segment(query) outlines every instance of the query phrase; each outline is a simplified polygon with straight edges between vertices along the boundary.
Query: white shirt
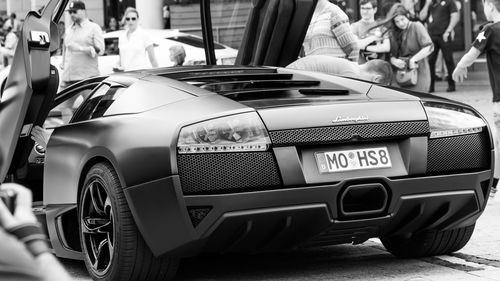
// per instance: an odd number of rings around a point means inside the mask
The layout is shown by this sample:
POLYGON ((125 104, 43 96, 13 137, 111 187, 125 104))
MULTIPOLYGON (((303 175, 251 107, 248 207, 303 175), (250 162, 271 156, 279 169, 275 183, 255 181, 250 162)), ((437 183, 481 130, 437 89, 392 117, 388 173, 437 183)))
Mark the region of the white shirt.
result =
POLYGON ((74 43, 85 48, 92 47, 101 54, 103 53, 105 45, 101 28, 98 24, 91 22, 86 18, 79 23, 73 23, 65 30, 64 46, 65 50, 63 59, 64 65, 62 76, 62 81, 73 81, 80 80, 99 75, 98 62, 97 56, 92 56, 88 54, 88 52, 83 51, 69 50, 68 45, 74 43))
POLYGON ((121 64, 122 67, 125 71, 132 70, 151 68, 152 66, 147 55, 146 48, 150 46, 154 43, 152 39, 142 28, 138 27, 135 31, 128 35, 127 34, 128 32, 123 33, 119 38, 119 48, 121 64))

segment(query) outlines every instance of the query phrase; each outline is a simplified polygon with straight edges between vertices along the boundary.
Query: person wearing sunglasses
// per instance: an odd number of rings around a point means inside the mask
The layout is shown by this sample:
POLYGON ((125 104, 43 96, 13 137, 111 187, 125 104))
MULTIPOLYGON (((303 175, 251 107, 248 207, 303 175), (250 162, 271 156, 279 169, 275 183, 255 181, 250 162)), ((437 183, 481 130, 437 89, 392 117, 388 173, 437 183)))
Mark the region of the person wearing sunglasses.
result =
POLYGON ((154 47, 154 43, 152 39, 139 25, 139 12, 134 8, 128 7, 124 14, 123 20, 126 31, 119 36, 118 46, 119 48, 119 61, 117 66, 112 70, 117 71, 125 71, 149 68, 153 67, 154 68, 158 67, 158 63, 155 54, 154 47))
POLYGON ((98 62, 97 56, 103 53, 104 49, 104 40, 102 31, 99 25, 90 21, 87 17, 85 4, 81 1, 72 1, 69 5, 67 10, 71 18, 72 22, 68 27, 65 33, 63 52, 63 59, 61 67, 62 71, 62 83, 61 88, 64 88, 83 79, 99 75, 98 62))

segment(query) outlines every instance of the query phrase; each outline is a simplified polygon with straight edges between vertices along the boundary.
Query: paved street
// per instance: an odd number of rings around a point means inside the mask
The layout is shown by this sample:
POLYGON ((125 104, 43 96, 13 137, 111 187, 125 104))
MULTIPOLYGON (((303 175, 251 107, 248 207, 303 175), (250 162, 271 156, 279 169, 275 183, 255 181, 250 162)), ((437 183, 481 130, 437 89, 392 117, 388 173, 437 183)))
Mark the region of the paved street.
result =
MULTIPOLYGON (((421 259, 398 259, 387 253, 377 239, 372 239, 361 245, 344 245, 296 251, 288 253, 247 256, 204 256, 185 260, 179 269, 178 280, 322 280, 394 280, 423 281, 500 280, 500 207, 500 193, 494 199, 489 201, 486 210, 477 223, 473 237, 466 247, 453 255, 421 259)), ((457 92, 445 94, 446 82, 438 82, 436 95, 458 100, 476 107, 487 119, 491 114, 491 92, 485 71, 481 73, 471 73, 467 83, 457 85, 457 92)), ((64 260, 65 265, 78 280, 91 280, 87 276, 83 263, 64 260)))

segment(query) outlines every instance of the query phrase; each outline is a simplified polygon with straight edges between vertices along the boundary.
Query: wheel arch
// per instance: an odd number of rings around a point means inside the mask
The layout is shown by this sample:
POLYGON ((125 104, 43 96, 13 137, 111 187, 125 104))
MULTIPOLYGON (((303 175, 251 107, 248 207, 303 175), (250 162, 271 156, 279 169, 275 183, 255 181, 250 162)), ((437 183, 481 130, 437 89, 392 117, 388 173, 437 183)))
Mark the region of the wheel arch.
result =
MULTIPOLYGON (((111 161, 107 158, 103 156, 96 156, 91 158, 86 162, 81 171, 79 176, 76 196, 76 202, 75 207, 64 212, 66 216, 73 217, 75 221, 78 221, 78 214, 79 204, 81 193, 85 180, 87 174, 91 168, 95 165, 99 163, 106 163, 112 166, 114 170, 118 173, 117 170, 111 161)), ((67 246, 72 250, 79 252, 82 252, 80 247, 81 243, 80 235, 74 235, 80 232, 76 224, 75 225, 67 226, 60 229, 61 234, 66 242, 67 246)), ((63 255, 59 252, 59 256, 70 258, 76 258, 73 256, 63 255)), ((61 248, 67 248, 65 247, 58 247, 61 248)))
POLYGON ((110 165, 114 170, 117 174, 120 181, 121 186, 124 186, 123 178, 121 176, 119 171, 113 163, 113 161, 102 155, 98 155, 91 158, 86 161, 81 170, 80 175, 78 180, 77 199, 77 206, 80 199, 81 193, 86 176, 90 169, 95 165, 99 163, 106 163, 110 165))

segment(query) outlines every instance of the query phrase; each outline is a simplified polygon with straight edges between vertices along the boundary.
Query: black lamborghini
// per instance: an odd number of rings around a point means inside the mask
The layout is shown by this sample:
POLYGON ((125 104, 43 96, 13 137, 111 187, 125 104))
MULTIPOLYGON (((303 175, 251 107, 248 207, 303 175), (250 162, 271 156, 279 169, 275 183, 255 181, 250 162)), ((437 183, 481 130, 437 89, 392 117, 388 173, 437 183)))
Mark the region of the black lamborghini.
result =
POLYGON ((201 1, 202 22, 209 65, 155 69, 91 78, 56 94, 58 86, 58 70, 49 64, 50 53, 57 49, 57 31, 54 27, 68 0, 52 0, 41 15, 32 12, 27 16, 10 74, 3 88, 0 106, 1 180, 23 183, 31 188, 35 199, 34 210, 45 227, 55 254, 60 257, 84 260, 93 280, 164 280, 174 277, 179 259, 205 252, 217 253, 278 251, 304 247, 314 247, 345 243, 362 243, 371 237, 379 237, 388 251, 399 257, 419 257, 451 253, 464 247, 473 233, 475 223, 485 208, 492 181, 494 150, 490 131, 484 118, 470 106, 430 95, 413 93, 358 80, 282 68, 297 57, 316 1, 253 1, 236 66, 215 66, 209 1, 201 1), (46 148, 35 144, 28 136, 36 124, 53 132, 46 148))

